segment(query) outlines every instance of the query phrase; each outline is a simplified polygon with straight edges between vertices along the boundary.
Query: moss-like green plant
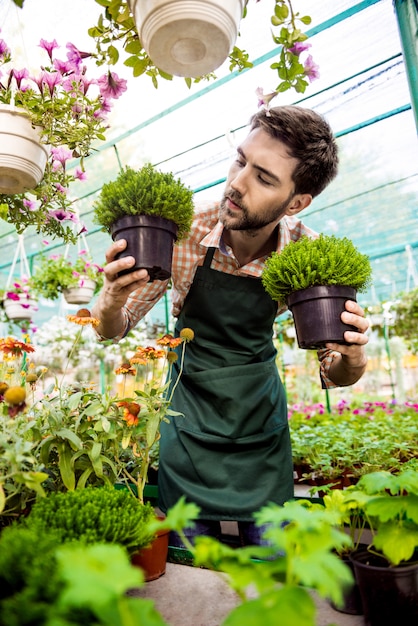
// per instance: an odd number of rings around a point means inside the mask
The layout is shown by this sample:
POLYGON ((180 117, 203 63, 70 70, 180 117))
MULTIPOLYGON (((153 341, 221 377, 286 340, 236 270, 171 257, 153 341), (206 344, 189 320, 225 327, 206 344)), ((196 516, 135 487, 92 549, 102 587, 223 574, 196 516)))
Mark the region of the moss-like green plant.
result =
POLYGON ((128 215, 155 215, 172 221, 178 226, 177 241, 185 237, 190 229, 194 212, 193 191, 185 185, 171 173, 159 172, 151 164, 147 164, 139 170, 135 170, 129 166, 121 170, 116 179, 103 185, 100 195, 94 204, 94 221, 102 226, 104 230, 110 232, 112 226, 118 218, 128 215))
POLYGON ((113 543, 122 545, 130 552, 134 552, 148 545, 153 540, 153 535, 149 528, 149 523, 155 519, 155 513, 150 503, 142 504, 130 494, 128 490, 102 487, 88 487, 81 490, 70 491, 63 493, 52 493, 36 502, 27 518, 27 524, 29 528, 36 528, 39 533, 48 532, 52 529, 60 533, 61 542, 78 541, 89 544, 96 543, 113 543))
POLYGON ((313 286, 322 285, 342 285, 352 287, 360 292, 365 291, 370 284, 372 271, 368 256, 360 252, 348 238, 339 238, 322 234, 316 239, 304 236, 297 241, 293 241, 286 245, 280 253, 274 252, 267 260, 262 276, 262 284, 273 300, 286 304, 287 297, 293 292, 313 286))

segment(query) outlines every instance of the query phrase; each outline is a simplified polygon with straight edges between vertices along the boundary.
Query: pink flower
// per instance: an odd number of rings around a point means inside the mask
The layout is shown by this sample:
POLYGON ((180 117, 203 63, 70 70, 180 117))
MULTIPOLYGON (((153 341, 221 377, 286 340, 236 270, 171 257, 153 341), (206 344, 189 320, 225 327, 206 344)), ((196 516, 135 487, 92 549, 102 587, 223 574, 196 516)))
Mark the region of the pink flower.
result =
POLYGON ((289 50, 291 53, 297 56, 311 47, 311 44, 304 42, 296 42, 289 50))
POLYGON ((313 60, 312 56, 310 55, 309 55, 306 60, 304 66, 304 71, 310 82, 312 82, 320 77, 319 68, 319 67, 313 60))
POLYGON ((74 175, 75 179, 77 179, 81 181, 83 181, 87 179, 87 175, 86 172, 81 169, 82 168, 77 167, 74 175))
POLYGON ((103 98, 110 98, 117 99, 123 93, 127 90, 127 82, 125 79, 119 78, 117 74, 109 71, 107 74, 100 77, 97 82, 99 86, 101 94, 103 98))
POLYGON ((50 59, 52 62, 52 53, 54 49, 59 47, 58 44, 55 39, 51 42, 47 42, 46 40, 42 39, 40 41, 39 47, 43 48, 47 52, 50 59))

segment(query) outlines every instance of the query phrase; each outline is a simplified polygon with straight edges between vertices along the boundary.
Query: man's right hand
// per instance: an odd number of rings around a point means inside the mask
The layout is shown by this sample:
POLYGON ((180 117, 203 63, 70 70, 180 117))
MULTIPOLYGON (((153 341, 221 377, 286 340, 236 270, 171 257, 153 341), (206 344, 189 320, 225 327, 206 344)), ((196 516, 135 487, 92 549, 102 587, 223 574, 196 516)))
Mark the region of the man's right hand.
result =
POLYGON ((93 317, 99 318, 100 324, 97 330, 101 335, 111 338, 117 336, 123 329, 125 325, 125 317, 123 316, 122 309, 131 293, 137 289, 143 288, 148 282, 150 277, 146 269, 142 269, 126 274, 119 276, 119 273, 134 266, 135 262, 134 257, 129 256, 115 260, 115 256, 126 248, 127 243, 125 239, 121 239, 111 245, 105 254, 106 262, 104 266, 104 284, 92 312, 93 317))

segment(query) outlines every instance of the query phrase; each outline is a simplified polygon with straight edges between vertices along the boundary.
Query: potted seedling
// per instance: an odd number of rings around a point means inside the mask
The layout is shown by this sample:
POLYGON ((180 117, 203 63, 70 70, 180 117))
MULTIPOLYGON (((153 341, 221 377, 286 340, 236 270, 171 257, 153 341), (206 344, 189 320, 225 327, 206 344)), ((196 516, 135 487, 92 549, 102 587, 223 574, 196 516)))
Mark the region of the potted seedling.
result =
POLYGON ((370 528, 371 538, 367 546, 355 551, 350 555, 353 565, 362 600, 366 624, 370 626, 399 623, 405 626, 412 626, 418 624, 418 472, 410 467, 396 474, 385 471, 375 472, 362 476, 358 483, 343 492, 344 507, 361 514, 370 528))
POLYGON ((297 241, 292 241, 286 245, 280 253, 274 252, 267 260, 262 276, 263 285, 272 299, 289 308, 293 314, 299 348, 316 349, 324 347, 327 342, 335 342, 345 344, 344 334, 346 330, 358 330, 354 327, 343 323, 340 318, 344 310, 346 300, 356 300, 356 292, 365 292, 371 281, 371 265, 368 257, 357 249, 350 239, 321 234, 318 238, 303 237, 297 241))
POLYGON ((114 242, 122 238, 128 242, 127 248, 118 257, 132 256, 136 257, 136 262, 129 272, 142 268, 147 268, 151 280, 167 280, 171 274, 171 266, 174 242, 186 237, 190 229, 193 216, 193 192, 171 173, 167 173, 156 170, 151 164, 147 164, 139 170, 135 170, 129 166, 121 170, 116 179, 103 185, 101 192, 94 205, 95 215, 95 222, 101 225, 103 230, 110 233, 114 242))

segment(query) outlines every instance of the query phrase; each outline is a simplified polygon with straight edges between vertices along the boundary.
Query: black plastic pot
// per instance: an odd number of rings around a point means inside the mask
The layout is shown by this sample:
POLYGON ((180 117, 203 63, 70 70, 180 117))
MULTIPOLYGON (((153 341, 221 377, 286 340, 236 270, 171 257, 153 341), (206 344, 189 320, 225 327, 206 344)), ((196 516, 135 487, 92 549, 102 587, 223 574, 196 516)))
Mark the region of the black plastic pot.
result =
POLYGON ((346 300, 356 300, 356 290, 346 286, 315 286, 300 290, 288 295, 287 304, 293 315, 298 344, 301 349, 316 349, 323 348, 327 342, 334 342, 347 345, 343 335, 346 330, 358 331, 355 326, 344 324, 341 320, 341 314, 345 309, 346 300))
POLYGON ((139 269, 147 269, 150 276, 150 282, 157 280, 165 280, 170 278, 174 243, 176 239, 178 228, 174 222, 158 216, 139 215, 135 216, 125 216, 117 220, 111 230, 111 236, 114 241, 126 238, 127 248, 117 255, 117 259, 129 256, 134 256, 136 260, 135 265, 121 274, 127 274, 139 269))
POLYGON ((404 626, 417 626, 418 622, 418 563, 389 567, 385 559, 371 554, 366 550, 362 549, 353 553, 351 557, 361 597, 365 622, 365 626, 391 626, 397 624, 404 626))
MULTIPOLYGON (((356 615, 362 615, 363 611, 360 592, 357 582, 355 581, 351 586, 344 589, 343 596, 343 602, 342 606, 337 606, 331 601, 331 605, 335 611, 347 614, 356 615)), ((345 565, 346 565, 351 569, 354 579, 355 577, 354 566, 348 555, 347 557, 341 557, 345 565)))

